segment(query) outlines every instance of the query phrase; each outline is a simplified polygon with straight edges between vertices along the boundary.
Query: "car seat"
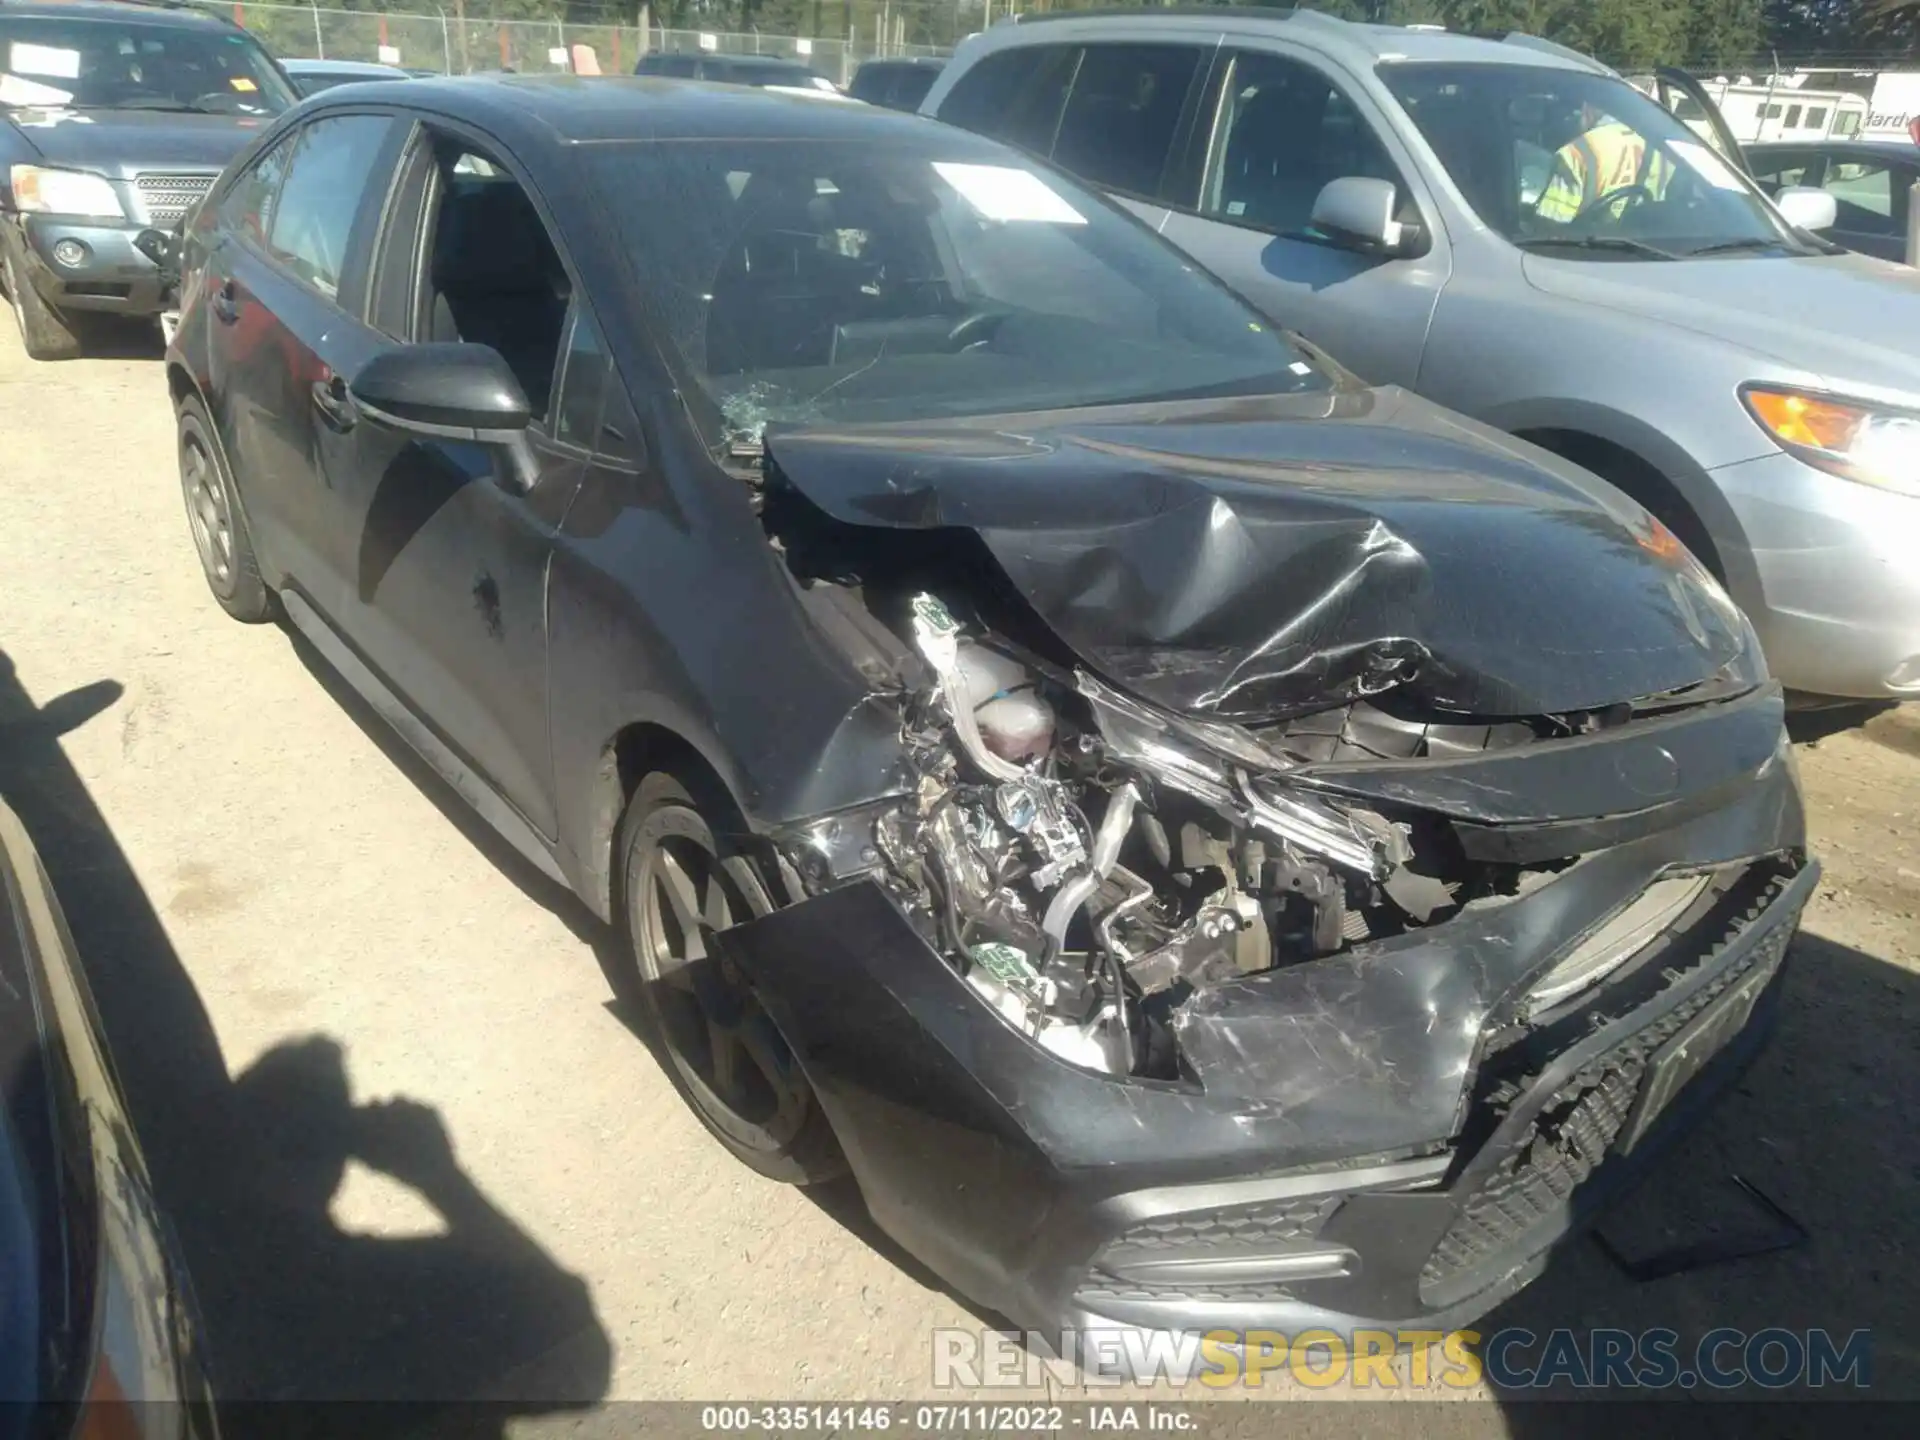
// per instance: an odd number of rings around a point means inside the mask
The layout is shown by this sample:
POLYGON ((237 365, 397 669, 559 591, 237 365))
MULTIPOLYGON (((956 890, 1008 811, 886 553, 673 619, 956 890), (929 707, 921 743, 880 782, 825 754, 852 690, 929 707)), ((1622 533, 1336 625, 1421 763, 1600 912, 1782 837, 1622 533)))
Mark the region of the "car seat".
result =
POLYGON ((454 180, 441 207, 429 276, 432 290, 431 335, 435 341, 483 344, 497 350, 520 383, 535 416, 546 413, 570 297, 570 285, 544 225, 526 193, 512 180, 454 180))

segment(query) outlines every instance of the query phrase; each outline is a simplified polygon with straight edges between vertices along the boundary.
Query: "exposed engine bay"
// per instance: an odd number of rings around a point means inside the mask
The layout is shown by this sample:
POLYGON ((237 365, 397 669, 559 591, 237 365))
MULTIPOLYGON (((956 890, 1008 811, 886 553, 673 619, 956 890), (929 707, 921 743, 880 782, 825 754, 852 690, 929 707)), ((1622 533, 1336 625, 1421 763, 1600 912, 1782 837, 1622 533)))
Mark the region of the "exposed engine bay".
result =
POLYGON ((1517 893, 1532 872, 1445 855, 1441 831, 1422 844, 1415 824, 1287 786, 1283 775, 1297 761, 1238 726, 1166 715, 1107 686, 1084 670, 1064 671, 990 630, 963 624, 941 598, 924 591, 910 595, 902 623, 934 682, 904 702, 903 741, 916 782, 910 800, 879 811, 870 838, 883 881, 920 930, 988 1005, 1059 1057, 1090 1070, 1171 1078, 1179 1074, 1178 1013, 1197 990, 1339 951, 1354 943, 1441 920, 1481 896, 1517 893))

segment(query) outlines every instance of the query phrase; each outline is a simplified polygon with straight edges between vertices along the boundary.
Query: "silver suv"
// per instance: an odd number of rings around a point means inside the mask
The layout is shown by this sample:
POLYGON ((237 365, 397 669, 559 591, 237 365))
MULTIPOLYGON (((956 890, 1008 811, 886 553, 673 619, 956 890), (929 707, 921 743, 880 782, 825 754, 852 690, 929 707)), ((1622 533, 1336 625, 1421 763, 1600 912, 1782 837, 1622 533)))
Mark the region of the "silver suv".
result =
POLYGON ((1011 141, 1097 184, 1264 309, 1376 384, 1398 384, 1533 441, 1597 472, 1646 506, 1717 572, 1752 617, 1775 673, 1803 693, 1851 697, 1920 696, 1920 272, 1842 251, 1811 233, 1834 222, 1831 196, 1787 188, 1770 200, 1744 174, 1736 147, 1724 154, 1610 69, 1531 36, 1483 40, 1423 29, 1353 24, 1313 13, 1215 10, 1055 16, 999 25, 963 43, 921 112, 1011 141))

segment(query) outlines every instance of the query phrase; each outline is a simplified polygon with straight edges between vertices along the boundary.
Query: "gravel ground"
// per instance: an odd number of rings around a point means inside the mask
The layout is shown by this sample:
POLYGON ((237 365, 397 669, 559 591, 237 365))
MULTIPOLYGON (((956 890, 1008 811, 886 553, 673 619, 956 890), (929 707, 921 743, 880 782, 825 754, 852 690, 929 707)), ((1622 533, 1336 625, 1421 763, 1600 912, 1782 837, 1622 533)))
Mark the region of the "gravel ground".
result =
MULTIPOLYGON (((844 1187, 816 1196, 762 1181, 711 1144, 613 1004, 586 913, 493 841, 285 631, 230 623, 205 592, 182 516, 157 347, 130 333, 112 358, 34 366, 0 326, 0 785, 38 838, 88 964, 155 1178, 190 1255, 226 1397, 494 1395, 532 1416, 617 1397, 891 1398, 928 1393, 930 1327, 981 1322, 878 1236, 844 1187)), ((1873 1329, 1875 1391, 1920 1395, 1920 1203, 1920 842, 1920 718, 1903 709, 1799 748, 1825 878, 1797 946, 1781 1033, 1736 1093, 1620 1216, 1642 1241, 1758 1224, 1726 1177, 1737 1170, 1799 1218, 1812 1238, 1797 1250, 1636 1286, 1583 1243, 1487 1325, 1873 1329)), ((1527 1406, 1479 1407, 1487 1434, 1533 1430, 1527 1406)))

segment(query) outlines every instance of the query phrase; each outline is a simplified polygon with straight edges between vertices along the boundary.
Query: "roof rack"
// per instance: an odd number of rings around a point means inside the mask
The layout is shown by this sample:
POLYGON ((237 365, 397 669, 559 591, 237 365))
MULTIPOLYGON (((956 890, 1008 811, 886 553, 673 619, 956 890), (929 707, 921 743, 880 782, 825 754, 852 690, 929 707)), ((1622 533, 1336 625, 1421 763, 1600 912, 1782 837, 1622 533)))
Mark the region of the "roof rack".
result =
POLYGON ((1521 32, 1513 31, 1501 37, 1503 43, 1529 49, 1596 66, 1613 74, 1611 69, 1587 53, 1565 45, 1521 32))

